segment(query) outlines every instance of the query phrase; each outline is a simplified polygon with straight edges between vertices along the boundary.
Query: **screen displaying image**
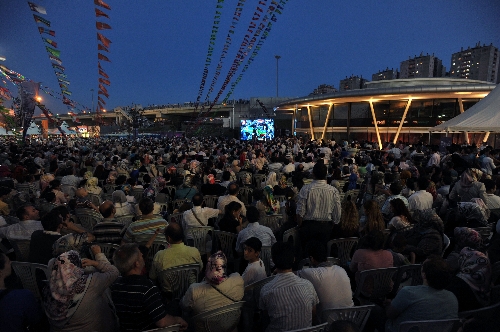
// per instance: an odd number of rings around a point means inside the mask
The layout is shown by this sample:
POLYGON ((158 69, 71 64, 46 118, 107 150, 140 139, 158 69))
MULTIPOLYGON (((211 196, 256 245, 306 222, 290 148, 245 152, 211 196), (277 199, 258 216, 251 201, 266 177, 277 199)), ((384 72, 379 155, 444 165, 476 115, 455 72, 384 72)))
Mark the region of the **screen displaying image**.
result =
POLYGON ((261 141, 274 139, 274 135, 275 131, 274 126, 274 119, 257 119, 255 120, 241 120, 241 134, 240 136, 241 140, 254 140, 254 138, 261 141))

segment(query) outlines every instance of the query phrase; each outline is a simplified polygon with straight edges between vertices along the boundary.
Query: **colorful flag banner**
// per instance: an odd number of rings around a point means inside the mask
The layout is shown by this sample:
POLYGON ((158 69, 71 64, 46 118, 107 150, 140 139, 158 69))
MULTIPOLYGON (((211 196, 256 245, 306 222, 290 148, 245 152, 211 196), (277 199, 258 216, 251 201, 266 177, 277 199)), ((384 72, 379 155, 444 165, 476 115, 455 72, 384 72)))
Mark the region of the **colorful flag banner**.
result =
POLYGON ((45 42, 56 48, 57 48, 57 43, 54 41, 50 39, 44 38, 42 38, 45 42))
POLYGON ((111 26, 109 24, 100 22, 96 22, 96 27, 98 30, 102 30, 111 29, 111 26))
POLYGON ((99 75, 100 75, 106 78, 109 78, 108 74, 106 73, 101 69, 99 69, 99 75))
POLYGON ((110 6, 103 1, 101 0, 94 0, 95 5, 100 6, 109 10, 111 10, 110 6))
POLYGON ((100 53, 98 53, 98 59, 101 60, 105 61, 110 62, 109 58, 108 58, 104 55, 100 53))
POLYGON ((100 78, 98 79, 99 83, 100 83, 110 86, 110 81, 102 78, 100 78))
POLYGON ((99 43, 98 44, 98 50, 102 50, 109 53, 109 49, 107 48, 103 45, 99 43))
POLYGON ((108 14, 107 14, 99 9, 97 8, 95 8, 95 11, 96 17, 104 17, 109 18, 108 14))
POLYGON ((53 55, 53 56, 60 57, 60 51, 55 49, 48 46, 44 47, 46 48, 47 52, 53 55))
POLYGON ((66 70, 65 69, 63 66, 56 64, 52 63, 52 67, 56 69, 58 69, 62 71, 66 70))
POLYGON ((39 32, 40 34, 45 33, 55 37, 55 31, 47 29, 43 27, 38 27, 39 32))
POLYGON ((34 18, 37 23, 41 23, 46 25, 46 26, 50 27, 50 21, 47 20, 35 14, 33 14, 34 18))
POLYGON ((97 39, 107 48, 109 48, 111 41, 107 38, 102 35, 103 34, 97 33, 97 39))
POLYGON ((58 58, 58 57, 51 55, 49 55, 49 59, 55 62, 60 65, 62 65, 62 63, 61 59, 58 58))
POLYGON ((28 2, 29 6, 31 10, 41 14, 46 15, 47 13, 45 8, 41 6, 35 4, 31 2, 28 2))

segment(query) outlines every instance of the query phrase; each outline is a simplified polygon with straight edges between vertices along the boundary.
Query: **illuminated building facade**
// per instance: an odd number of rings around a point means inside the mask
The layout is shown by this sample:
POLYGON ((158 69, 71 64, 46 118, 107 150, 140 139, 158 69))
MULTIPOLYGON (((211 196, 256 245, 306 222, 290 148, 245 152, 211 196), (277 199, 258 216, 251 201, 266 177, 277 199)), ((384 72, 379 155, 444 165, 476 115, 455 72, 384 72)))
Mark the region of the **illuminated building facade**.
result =
POLYGON ((480 44, 476 44, 474 48, 463 49, 459 52, 452 54, 451 60, 450 77, 464 78, 469 79, 485 81, 495 83, 499 83, 499 77, 498 73, 499 67, 499 52, 497 48, 491 44, 487 46, 486 45, 480 46, 480 44))

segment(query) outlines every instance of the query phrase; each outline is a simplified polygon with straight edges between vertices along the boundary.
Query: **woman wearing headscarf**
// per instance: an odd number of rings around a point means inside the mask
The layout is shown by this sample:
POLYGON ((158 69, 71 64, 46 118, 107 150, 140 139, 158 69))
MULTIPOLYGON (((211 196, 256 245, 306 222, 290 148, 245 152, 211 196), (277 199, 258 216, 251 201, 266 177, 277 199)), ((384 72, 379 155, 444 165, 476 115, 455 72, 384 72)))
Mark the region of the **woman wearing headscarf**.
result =
POLYGON ((50 276, 48 284, 43 291, 43 302, 48 319, 51 326, 51 331, 118 331, 118 323, 112 308, 112 302, 107 291, 108 287, 116 280, 119 275, 117 268, 111 265, 101 250, 99 246, 93 245, 91 249, 97 260, 81 259, 79 253, 73 250, 65 252, 50 261, 48 265, 50 276), (85 268, 92 266, 98 271, 90 274, 85 274, 85 268))
POLYGON ((472 227, 483 227, 487 225, 490 213, 489 209, 487 208, 482 199, 478 198, 474 198, 469 202, 458 202, 458 215, 460 219, 460 223, 472 227))
POLYGON ((86 184, 85 183, 85 188, 89 194, 93 194, 98 196, 101 198, 101 202, 102 201, 104 197, 104 193, 102 189, 98 185, 98 178, 96 177, 90 177, 89 179, 88 177, 86 184))
POLYGON ((270 186, 270 188, 274 188, 274 186, 278 185, 278 183, 276 177, 276 173, 274 172, 270 172, 267 177, 266 181, 265 182, 265 186, 270 186))
POLYGON ((117 190, 113 192, 112 196, 112 200, 114 204, 116 212, 115 213, 115 217, 118 217, 126 215, 136 215, 135 211, 133 206, 129 203, 125 194, 122 190, 117 190))
POLYGON ((459 262, 460 253, 463 248, 468 247, 476 250, 480 248, 482 241, 481 235, 475 230, 471 228, 465 227, 456 227, 454 230, 454 239, 455 245, 452 252, 446 257, 446 261, 449 267, 451 272, 454 274, 458 272, 460 267, 459 262))
POLYGON ((452 292, 457 298, 459 307, 459 311, 466 311, 478 309, 487 306, 490 300, 491 279, 492 271, 490 262, 487 256, 483 253, 468 247, 464 247, 460 252, 459 262, 460 270, 451 280, 450 284, 446 289, 452 292))
POLYGON ((191 284, 189 288, 180 303, 181 307, 185 312, 189 312, 191 316, 237 302, 242 300, 244 292, 244 280, 237 272, 227 276, 227 262, 226 257, 223 252, 219 251, 209 256, 206 267, 205 277, 202 282, 191 284))
POLYGON ((41 191, 44 191, 47 186, 48 186, 51 181, 55 180, 55 179, 54 175, 50 174, 43 174, 45 175, 41 175, 40 180, 41 191))
POLYGON ((472 198, 480 198, 485 201, 486 192, 485 185, 477 180, 476 173, 469 169, 462 173, 460 179, 454 186, 449 195, 449 199, 454 201, 465 202, 470 202, 472 198))

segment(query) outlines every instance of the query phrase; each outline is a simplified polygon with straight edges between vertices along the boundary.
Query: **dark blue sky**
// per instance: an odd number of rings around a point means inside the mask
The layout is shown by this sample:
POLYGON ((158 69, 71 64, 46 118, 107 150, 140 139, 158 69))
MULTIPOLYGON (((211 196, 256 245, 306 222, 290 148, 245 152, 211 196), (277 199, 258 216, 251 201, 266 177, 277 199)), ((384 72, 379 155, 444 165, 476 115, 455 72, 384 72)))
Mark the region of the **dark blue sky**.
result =
MULTIPOLYGON (((388 0, 371 1, 289 0, 275 24, 266 41, 235 91, 234 98, 276 96, 276 60, 273 55, 279 54, 279 96, 297 97, 307 95, 320 84, 331 84, 338 88, 339 80, 353 74, 371 79, 372 74, 387 67, 398 68, 401 61, 422 53, 432 53, 441 58, 448 71, 452 53, 480 42, 500 47, 500 2, 496 0, 455 1, 433 0, 406 1, 388 0)), ((108 56, 112 63, 101 62, 111 81, 106 109, 137 103, 144 105, 152 104, 181 103, 196 100, 204 65, 215 12, 216 0, 167 0, 131 1, 107 0, 111 7, 110 20, 101 19, 113 27, 103 32, 112 42, 108 56)), ((96 101, 98 80, 95 6, 91 0, 75 1, 34 0, 36 4, 46 7, 47 15, 40 15, 51 22, 51 29, 56 31, 55 39, 70 83, 71 99, 91 107, 91 88, 96 101)), ((27 2, 20 0, 0 0, 0 56, 6 57, 5 66, 58 91, 57 81, 27 2)), ((232 63, 259 0, 247 0, 212 97, 217 93, 232 63)), ((220 26, 205 89, 204 99, 214 73, 230 24, 237 0, 225 0, 220 26)), ((66 107, 57 100, 45 95, 45 102, 54 113, 68 112, 66 107)), ((17 89, 9 82, 7 86, 12 92, 17 89)))

